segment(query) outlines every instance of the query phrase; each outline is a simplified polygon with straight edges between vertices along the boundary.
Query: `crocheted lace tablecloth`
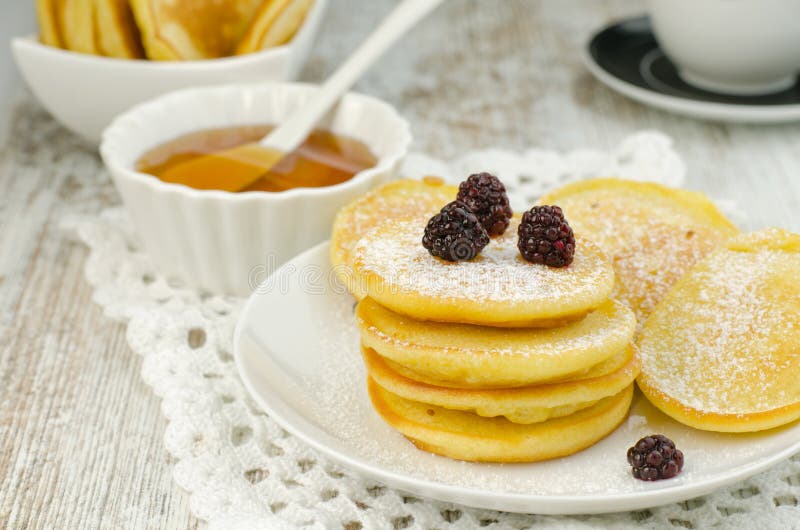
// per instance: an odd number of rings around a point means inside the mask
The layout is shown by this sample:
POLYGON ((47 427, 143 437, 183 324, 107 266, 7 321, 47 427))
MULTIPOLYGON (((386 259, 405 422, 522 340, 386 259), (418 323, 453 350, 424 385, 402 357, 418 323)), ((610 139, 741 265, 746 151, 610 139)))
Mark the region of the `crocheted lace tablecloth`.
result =
MULTIPOLYGON (((127 322, 127 339, 133 351, 143 356, 142 377, 162 399, 162 412, 169 422, 163 439, 167 449, 177 460, 173 470, 175 481, 191 495, 191 512, 214 528, 250 528, 439 529, 606 528, 800 528, 800 459, 799 455, 751 479, 702 498, 637 512, 565 517, 500 513, 416 498, 366 480, 330 462, 284 430, 255 405, 241 384, 231 354, 233 330, 244 299, 197 292, 160 275, 140 248, 129 219, 120 207, 92 217, 70 217, 63 222, 91 249, 84 271, 94 291, 94 299, 110 318, 127 322)), ((450 163, 419 154, 409 155, 402 172, 406 176, 440 175, 456 183, 473 171, 490 171, 502 176, 516 211, 528 207, 543 191, 566 182, 594 176, 611 175, 681 186, 686 169, 667 137, 655 132, 640 132, 626 139, 613 151, 580 150, 564 153, 534 149, 519 153, 495 149, 471 152, 450 163)), ((715 197, 740 224, 742 218, 731 205, 715 197)))

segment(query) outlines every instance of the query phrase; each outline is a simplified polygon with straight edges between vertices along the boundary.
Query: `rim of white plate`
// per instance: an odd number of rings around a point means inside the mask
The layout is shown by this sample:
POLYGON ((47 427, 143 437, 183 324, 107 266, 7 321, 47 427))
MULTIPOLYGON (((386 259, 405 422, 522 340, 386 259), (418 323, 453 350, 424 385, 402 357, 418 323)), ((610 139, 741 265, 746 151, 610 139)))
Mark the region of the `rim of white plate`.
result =
MULTIPOLYGON (((243 308, 234 332, 233 350, 237 369, 244 385, 253 399, 284 429, 332 460, 362 475, 392 487, 441 501, 455 503, 479 508, 523 513, 527 512, 551 515, 597 514, 644 509, 683 501, 707 494, 719 488, 747 478, 800 451, 800 440, 781 451, 711 477, 671 487, 660 484, 658 490, 602 495, 548 495, 501 492, 450 485, 432 480, 413 477, 377 466, 362 458, 343 453, 317 439, 310 430, 317 430, 329 435, 320 429, 313 426, 287 402, 279 396, 275 396, 277 403, 269 403, 255 387, 243 365, 244 361, 240 343, 242 333, 259 293, 258 289, 248 299, 243 308), (503 507, 505 503, 527 504, 530 508, 524 512, 503 507), (464 501, 477 496, 492 502, 478 503, 464 501), (286 411, 291 411, 302 419, 299 423, 287 416, 286 411), (625 506, 616 504, 624 500, 625 506)), ((277 275, 294 263, 319 254, 327 257, 330 242, 326 241, 304 251, 276 270, 272 275, 277 275)))

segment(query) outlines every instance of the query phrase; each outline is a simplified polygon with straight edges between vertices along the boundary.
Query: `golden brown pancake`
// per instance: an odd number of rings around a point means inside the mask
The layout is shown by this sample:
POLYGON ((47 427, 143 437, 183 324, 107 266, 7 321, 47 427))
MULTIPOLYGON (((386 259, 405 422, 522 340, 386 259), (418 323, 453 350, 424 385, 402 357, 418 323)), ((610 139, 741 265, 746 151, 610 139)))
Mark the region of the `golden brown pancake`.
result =
POLYGON ((358 240, 369 231, 388 219, 396 219, 421 216, 432 216, 439 212, 442 206, 455 199, 459 189, 455 186, 447 185, 438 177, 426 177, 421 180, 411 179, 401 179, 388 182, 364 194, 345 206, 338 212, 333 224, 330 249, 331 262, 340 280, 358 300, 366 296, 361 287, 353 280, 352 260, 351 252, 358 240))
POLYGON ((408 400, 387 391, 368 377, 368 391, 375 410, 391 426, 405 436, 420 449, 459 460, 487 462, 532 462, 569 455, 592 445, 611 433, 625 418, 630 407, 633 393, 633 384, 618 394, 601 400, 596 404, 569 415, 538 423, 525 425, 513 423, 503 417, 485 418, 468 412, 449 410, 444 408, 408 400))
POLYGON ((56 47, 62 47, 62 43, 56 9, 57 0, 36 0, 36 10, 39 27, 39 40, 44 44, 56 47))
POLYGON ((780 229, 768 229, 734 237, 695 266, 677 283, 644 323, 638 340, 642 361, 642 372, 637 382, 646 397, 666 414, 685 424, 700 429, 725 432, 750 432, 776 427, 800 419, 800 236, 780 229))
POLYGON ((691 266, 704 258, 733 233, 720 228, 698 225, 679 227, 653 223, 647 230, 635 235, 630 234, 626 245, 616 250, 614 256, 614 266, 617 278, 613 297, 626 303, 636 311, 640 326, 669 290, 691 266))
POLYGON ((37 0, 37 13, 40 29, 40 38, 43 43, 83 53, 122 58, 140 58, 144 57, 139 35, 128 0, 37 0))
POLYGON ((356 320, 363 344, 414 373, 413 379, 436 381, 437 385, 467 388, 488 388, 517 387, 570 378, 612 357, 627 347, 633 339, 636 322, 631 310, 619 302, 607 300, 583 319, 555 328, 519 328, 511 329, 417 320, 389 310, 368 297, 361 301, 356 309, 356 320))
POLYGON ((520 255, 517 245, 518 220, 514 218, 504 234, 495 238, 471 261, 449 262, 433 256, 423 246, 421 241, 428 219, 424 217, 411 220, 384 222, 361 238, 353 250, 353 267, 355 279, 371 298, 391 310, 417 319, 501 327, 555 327, 581 318, 607 300, 614 286, 614 269, 603 252, 589 241, 577 235, 574 260, 568 267, 556 268, 527 262, 520 255))
POLYGON ((131 6, 140 29, 145 50, 148 58, 158 60, 196 60, 220 57, 233 54, 238 43, 264 0, 239 0, 235 2, 215 0, 131 0, 131 6))
POLYGON ((60 33, 62 45, 65 49, 82 53, 99 55, 100 53, 95 32, 94 13, 94 0, 55 0, 53 3, 60 33))
POLYGON ((97 45, 101 54, 108 57, 125 58, 143 58, 144 54, 138 29, 128 0, 93 0, 95 9, 94 18, 97 45))
POLYGON ((600 178, 571 183, 541 197, 539 204, 559 205, 576 234, 594 242, 613 260, 616 277, 614 297, 629 304, 641 323, 671 287, 689 268, 738 231, 703 193, 671 188, 662 185, 609 178, 600 178))
POLYGON ((514 423, 528 424, 568 415, 593 405, 603 398, 617 394, 632 384, 639 372, 639 361, 633 346, 627 347, 611 358, 593 367, 586 373, 566 381, 515 388, 481 389, 468 389, 439 386, 432 382, 415 380, 412 375, 404 375, 393 362, 380 356, 370 348, 362 346, 362 354, 370 377, 384 389, 408 400, 435 405, 448 409, 472 412, 483 417, 503 416, 514 423))
POLYGON ((313 4, 313 0, 264 0, 261 5, 236 48, 235 54, 244 54, 254 52, 263 49, 284 44, 290 40, 301 26, 308 12, 313 4))

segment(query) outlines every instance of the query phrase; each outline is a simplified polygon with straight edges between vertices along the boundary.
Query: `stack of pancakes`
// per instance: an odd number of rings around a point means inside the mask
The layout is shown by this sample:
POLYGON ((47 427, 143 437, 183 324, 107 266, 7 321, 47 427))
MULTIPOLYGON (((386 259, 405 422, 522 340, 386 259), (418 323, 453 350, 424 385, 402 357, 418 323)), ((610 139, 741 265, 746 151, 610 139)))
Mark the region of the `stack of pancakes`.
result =
POLYGON ((248 53, 283 44, 289 40, 299 28, 314 0, 243 0, 235 2, 210 0, 37 0, 37 15, 40 27, 40 39, 45 44, 83 53, 128 59, 143 58, 158 60, 189 60, 206 59, 248 53))
POLYGON ((569 184, 542 197, 540 204, 559 204, 577 236, 575 261, 564 270, 523 262, 516 247, 517 218, 472 261, 450 263, 431 256, 420 244, 426 221, 455 196, 457 190, 438 181, 397 181, 380 187, 344 208, 335 221, 330 255, 339 275, 359 301, 356 313, 372 403, 385 420, 422 449, 459 459, 498 462, 533 461, 570 454, 594 443, 614 429, 629 409, 634 378, 647 398, 668 415, 691 427, 720 432, 749 432, 777 427, 800 418, 800 386, 796 384, 800 360, 800 296, 796 279, 800 273, 800 235, 773 229, 742 235, 704 194, 647 183, 605 178, 569 184))
POLYGON ((376 410, 388 423, 424 450, 458 459, 474 461, 509 462, 535 461, 571 454, 593 444, 614 430, 627 414, 640 365, 632 342, 637 322, 630 308, 609 298, 615 282, 612 265, 595 245, 578 237, 574 261, 568 268, 556 269, 523 261, 517 250, 517 220, 513 221, 505 234, 493 239, 474 260, 452 263, 431 256, 419 243, 428 217, 418 217, 411 220, 388 220, 364 235, 353 248, 351 260, 358 291, 366 295, 355 309, 368 377, 369 394, 376 410))

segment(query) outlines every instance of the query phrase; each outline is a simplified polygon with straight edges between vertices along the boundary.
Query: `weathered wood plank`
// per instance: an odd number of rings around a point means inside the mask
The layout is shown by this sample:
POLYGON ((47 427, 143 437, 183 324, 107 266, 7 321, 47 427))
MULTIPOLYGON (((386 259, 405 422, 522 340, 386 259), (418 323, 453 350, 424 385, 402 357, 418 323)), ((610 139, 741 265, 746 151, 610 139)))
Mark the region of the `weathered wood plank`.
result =
POLYGON ((126 348, 123 326, 112 322, 93 304, 82 271, 87 251, 58 228, 59 219, 67 212, 93 211, 117 201, 93 151, 75 142, 33 106, 19 108, 0 167, 3 222, 0 226, 1 270, 0 297, 3 313, 3 330, 0 354, 0 525, 15 528, 187 527, 195 524, 188 514, 186 496, 173 486, 161 439, 165 424, 159 409, 159 402, 139 378, 140 360, 126 348))

